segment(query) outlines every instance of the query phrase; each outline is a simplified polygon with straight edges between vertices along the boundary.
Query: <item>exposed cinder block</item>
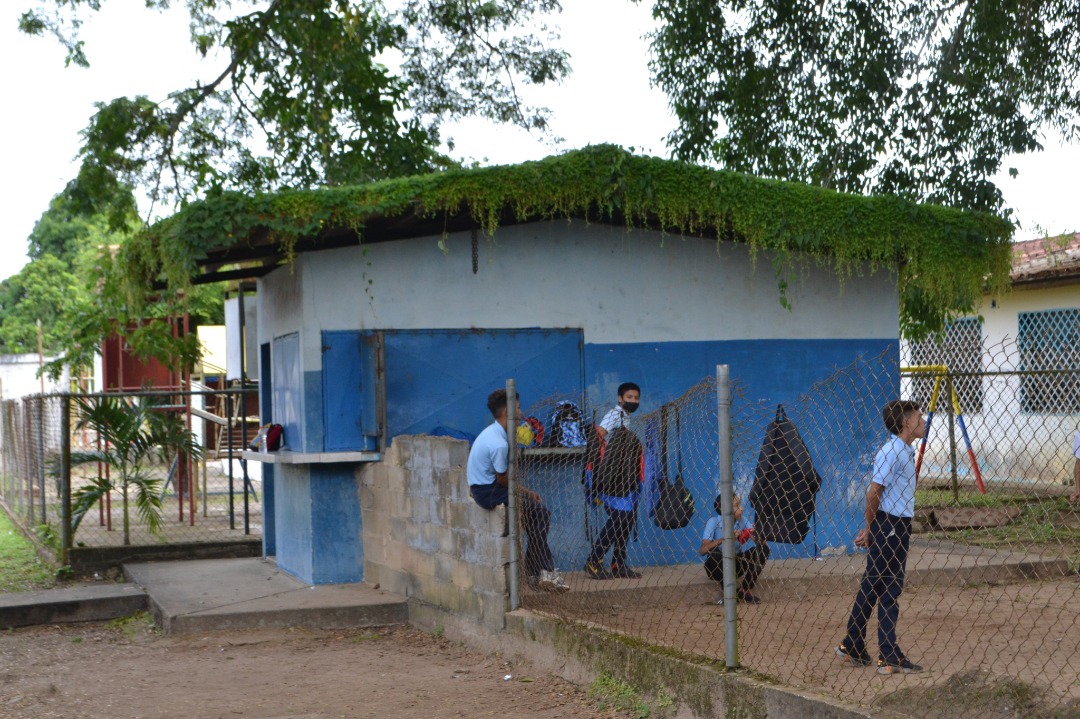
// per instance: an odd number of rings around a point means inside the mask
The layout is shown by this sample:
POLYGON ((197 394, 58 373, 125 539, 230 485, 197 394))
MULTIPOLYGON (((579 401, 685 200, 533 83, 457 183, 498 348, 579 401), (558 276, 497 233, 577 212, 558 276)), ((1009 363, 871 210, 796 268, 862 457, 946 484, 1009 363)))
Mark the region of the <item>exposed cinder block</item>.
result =
POLYGON ((454 569, 455 560, 450 555, 439 553, 433 556, 434 575, 435 579, 442 582, 453 583, 454 569))

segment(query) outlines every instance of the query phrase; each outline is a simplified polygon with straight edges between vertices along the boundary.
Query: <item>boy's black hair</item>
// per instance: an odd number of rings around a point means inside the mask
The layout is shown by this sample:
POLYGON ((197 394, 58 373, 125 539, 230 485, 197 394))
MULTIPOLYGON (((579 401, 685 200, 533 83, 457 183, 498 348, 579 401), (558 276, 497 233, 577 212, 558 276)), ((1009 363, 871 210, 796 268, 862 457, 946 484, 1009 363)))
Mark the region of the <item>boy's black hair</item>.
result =
MULTIPOLYGON (((714 509, 717 515, 722 515, 722 498, 720 494, 715 497, 714 504, 714 509)), ((737 495, 733 495, 733 502, 738 499, 737 495)))
POLYGON ((904 418, 911 412, 918 412, 921 410, 920 406, 917 402, 906 400, 895 400, 886 404, 882 410, 883 421, 886 428, 891 434, 898 436, 903 429, 904 418))
POLYGON ((632 382, 625 382, 620 384, 617 391, 617 396, 621 399, 625 393, 632 390, 636 391, 641 392, 640 387, 636 383, 632 382))
MULTIPOLYGON (((507 394, 505 389, 496 389, 487 397, 487 406, 493 417, 497 418, 507 407, 507 394)), ((520 394, 517 394, 517 399, 520 400, 520 394)))

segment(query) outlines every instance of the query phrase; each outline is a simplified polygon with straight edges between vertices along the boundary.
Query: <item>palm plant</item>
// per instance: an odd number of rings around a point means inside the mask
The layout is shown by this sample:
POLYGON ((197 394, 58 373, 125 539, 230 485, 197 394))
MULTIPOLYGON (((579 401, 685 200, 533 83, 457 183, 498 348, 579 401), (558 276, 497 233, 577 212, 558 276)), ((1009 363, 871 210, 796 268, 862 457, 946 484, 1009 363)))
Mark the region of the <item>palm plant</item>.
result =
POLYGON ((78 412, 77 428, 97 432, 102 439, 102 449, 82 452, 71 452, 72 467, 96 463, 111 469, 107 476, 98 475, 72 494, 72 536, 88 511, 109 493, 118 489, 122 497, 124 545, 130 545, 130 527, 129 506, 132 492, 136 512, 150 532, 156 534, 162 527, 161 479, 150 474, 148 464, 153 460, 167 461, 170 454, 200 455, 201 451, 192 432, 185 427, 179 416, 164 410, 160 399, 151 397, 129 398, 107 396, 103 397, 76 397, 78 412))

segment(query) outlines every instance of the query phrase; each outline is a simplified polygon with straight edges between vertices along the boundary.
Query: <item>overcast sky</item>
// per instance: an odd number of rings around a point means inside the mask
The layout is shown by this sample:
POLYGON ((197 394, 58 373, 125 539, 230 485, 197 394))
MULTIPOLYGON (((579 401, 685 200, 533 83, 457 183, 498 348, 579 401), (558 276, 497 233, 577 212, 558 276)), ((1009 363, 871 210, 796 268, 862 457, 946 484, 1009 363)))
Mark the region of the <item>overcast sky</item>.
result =
MULTIPOLYGON (((16 272, 26 263, 26 238, 51 199, 76 173, 80 130, 87 126, 95 101, 142 94, 159 101, 169 91, 217 76, 224 62, 199 63, 188 41, 187 20, 182 6, 163 14, 146 11, 144 0, 105 0, 103 11, 93 16, 82 31, 92 68, 63 67, 64 51, 53 38, 32 38, 17 32, 17 20, 34 0, 5 0, 0 15, 0 53, 10 94, 0 117, 0 195, 4 219, 0 233, 0 280, 16 272)), ((594 143, 613 142, 647 154, 667 155, 663 139, 673 125, 663 94, 648 86, 647 43, 642 37, 651 27, 649 3, 634 4, 627 0, 563 0, 564 12, 557 19, 574 71, 567 83, 530 93, 527 101, 552 108, 554 133, 565 139, 560 144, 513 129, 473 120, 443 129, 456 143, 455 157, 490 164, 515 163, 594 143)), ((1021 223, 1017 240, 1080 229, 1080 210, 1076 209, 1077 174, 1080 170, 1080 146, 1064 147, 1051 140, 1045 153, 1008 162, 1020 170, 1018 179, 1002 177, 998 181, 1021 223)))

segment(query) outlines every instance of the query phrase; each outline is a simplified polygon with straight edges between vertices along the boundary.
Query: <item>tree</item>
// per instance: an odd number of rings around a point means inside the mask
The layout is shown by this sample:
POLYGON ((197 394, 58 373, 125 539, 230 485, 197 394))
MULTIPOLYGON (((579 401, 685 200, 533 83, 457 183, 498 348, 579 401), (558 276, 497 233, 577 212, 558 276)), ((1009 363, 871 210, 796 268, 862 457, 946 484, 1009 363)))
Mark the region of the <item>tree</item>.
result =
POLYGON ((119 489, 121 493, 123 522, 123 545, 130 545, 130 494, 134 490, 134 502, 137 513, 152 534, 161 530, 161 480, 150 470, 150 463, 156 460, 165 463, 176 456, 198 457, 201 450, 193 433, 184 427, 180 417, 163 409, 161 400, 149 397, 128 398, 116 396, 93 397, 76 396, 78 419, 76 430, 87 429, 103 439, 103 449, 83 452, 71 452, 72 467, 94 464, 98 467, 108 466, 110 472, 93 477, 89 482, 72 493, 72 536, 87 512, 112 491, 119 489))
POLYGON ((131 190, 118 187, 106 204, 118 214, 110 218, 93 210, 94 206, 78 181, 72 181, 52 200, 30 234, 28 255, 33 259, 15 275, 0 282, 0 353, 37 353, 37 320, 42 322, 43 348, 47 354, 62 354, 61 358, 46 365, 49 374, 57 378, 65 366, 90 366, 103 338, 120 332, 136 354, 192 362, 198 354, 193 336, 174 340, 167 325, 153 320, 187 312, 195 324, 223 322, 223 313, 220 290, 212 286, 198 286, 181 295, 158 296, 133 306, 128 300, 129 293, 112 270, 113 261, 112 249, 126 241, 140 226, 131 190), (142 328, 129 334, 128 330, 133 326, 142 328))
MULTIPOLYGON (((401 0, 396 10, 387 10, 380 0, 275 0, 245 3, 238 14, 218 0, 187 0, 193 45, 206 58, 220 50, 225 59, 216 75, 172 92, 160 102, 143 96, 102 102, 85 132, 79 186, 97 199, 112 197, 118 184, 144 188, 152 200, 181 202, 193 196, 232 188, 250 192, 351 183, 428 171, 448 162, 436 152, 440 126, 446 118, 478 115, 532 129, 547 127, 547 110, 527 107, 518 95, 518 86, 558 81, 570 71, 566 52, 544 46, 557 38, 541 25, 537 35, 518 32, 521 27, 546 14, 561 10, 558 0, 401 0), (400 58, 398 72, 383 63, 400 58)), ((83 11, 99 10, 102 0, 53 0, 50 7, 24 12, 20 29, 32 34, 54 33, 68 49, 68 62, 87 66, 88 56, 77 34, 83 11)), ((147 0, 150 10, 169 6, 169 0, 147 0)))
POLYGON ((0 282, 0 353, 38 353, 37 322, 42 322, 42 345, 45 352, 52 354, 63 347, 67 330, 60 319, 80 301, 82 290, 76 277, 62 260, 49 254, 26 264, 19 273, 0 282))
POLYGON ((1040 151, 1042 132, 1055 129, 1072 141, 1080 130, 1080 52, 1080 4, 1073 0, 987 2, 942 0, 885 0, 881 2, 813 0, 731 0, 727 2, 654 1, 653 14, 660 24, 652 39, 654 78, 668 95, 679 124, 668 139, 676 155, 687 160, 716 162, 730 169, 860 193, 889 193, 940 204, 1010 214, 997 187, 989 178, 1000 170, 1005 154, 1040 151))

